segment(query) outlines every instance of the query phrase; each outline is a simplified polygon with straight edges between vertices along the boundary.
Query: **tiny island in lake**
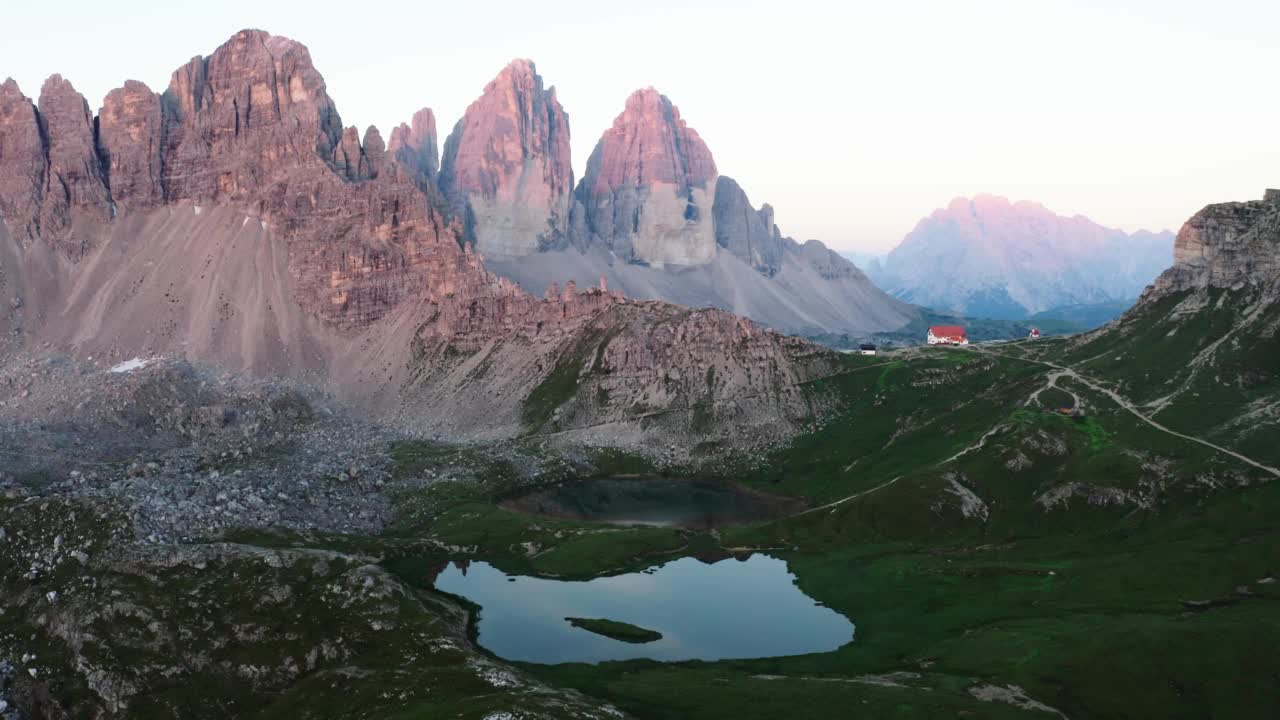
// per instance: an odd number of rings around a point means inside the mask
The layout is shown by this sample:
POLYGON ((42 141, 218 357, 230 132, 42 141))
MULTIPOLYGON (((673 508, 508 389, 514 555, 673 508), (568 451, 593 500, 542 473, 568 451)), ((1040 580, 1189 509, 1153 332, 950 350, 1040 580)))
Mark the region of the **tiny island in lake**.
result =
POLYGON ((653 642, 662 639, 663 635, 658 632, 623 622, 605 619, 595 619, 572 617, 566 617, 565 620, 575 627, 619 641, 638 644, 653 642))

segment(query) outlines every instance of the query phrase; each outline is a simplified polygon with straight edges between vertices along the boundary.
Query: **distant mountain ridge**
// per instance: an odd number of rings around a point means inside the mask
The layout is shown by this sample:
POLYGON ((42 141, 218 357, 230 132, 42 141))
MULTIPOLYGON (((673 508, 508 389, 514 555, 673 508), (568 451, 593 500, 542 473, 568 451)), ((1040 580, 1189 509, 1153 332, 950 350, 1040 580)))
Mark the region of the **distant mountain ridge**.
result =
POLYGON ((1107 304, 1134 299, 1172 261, 1173 233, 1141 231, 1129 233, 1101 225, 1083 216, 1060 216, 1036 202, 1011 201, 994 195, 979 195, 972 198, 958 198, 921 221, 881 263, 872 261, 866 271, 881 288, 906 301, 945 311, 999 319, 1022 319, 1060 307, 1107 304))

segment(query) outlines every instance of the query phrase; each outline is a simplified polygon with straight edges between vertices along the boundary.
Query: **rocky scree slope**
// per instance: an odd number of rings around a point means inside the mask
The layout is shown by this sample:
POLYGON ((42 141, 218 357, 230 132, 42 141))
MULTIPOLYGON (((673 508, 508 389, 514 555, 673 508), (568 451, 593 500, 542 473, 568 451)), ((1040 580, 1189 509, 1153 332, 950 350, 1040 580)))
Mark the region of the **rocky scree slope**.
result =
MULTIPOLYGON (((289 39, 247 29, 206 57, 196 57, 175 71, 163 94, 134 81, 111 93, 96 121, 71 85, 55 75, 34 104, 9 80, 0 89, 0 290, 6 298, 0 321, 7 353, 38 353, 54 348, 99 361, 172 354, 238 371, 294 378, 333 391, 346 403, 419 432, 448 432, 456 436, 542 430, 522 406, 551 377, 562 378, 588 330, 610 336, 610 348, 646 347, 611 357, 612 403, 579 404, 573 414, 576 426, 629 426, 641 438, 652 425, 643 419, 659 408, 684 416, 689 431, 695 405, 735 400, 724 393, 751 393, 757 412, 721 414, 721 423, 703 428, 717 440, 789 434, 799 412, 775 391, 831 369, 831 358, 819 350, 712 311, 697 351, 673 345, 684 334, 631 335, 652 321, 688 319, 681 309, 632 301, 602 288, 532 295, 489 271, 467 241, 463 222, 449 220, 433 184, 434 120, 423 111, 386 146, 377 129, 345 128, 305 47, 289 39), (682 384, 672 379, 700 377, 727 358, 742 371, 740 382, 682 384)), ((444 169, 456 179, 462 159, 491 157, 491 143, 473 152, 465 131, 444 169)), ((533 92, 531 112, 555 114, 554 95, 533 92)), ((510 83, 537 82, 513 65, 510 83)), ((549 119, 531 131, 538 135, 560 121, 549 119)), ((566 402, 573 392, 551 396, 566 402)))

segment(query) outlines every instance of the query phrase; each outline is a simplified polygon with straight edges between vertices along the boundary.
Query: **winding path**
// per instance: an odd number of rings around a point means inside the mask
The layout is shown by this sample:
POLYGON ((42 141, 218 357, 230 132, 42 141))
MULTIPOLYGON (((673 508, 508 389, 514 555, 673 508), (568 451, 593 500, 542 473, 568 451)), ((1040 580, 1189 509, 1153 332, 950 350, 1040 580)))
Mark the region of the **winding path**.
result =
POLYGON ((891 485, 903 476, 897 476, 890 480, 877 486, 854 494, 836 501, 802 511, 798 513, 788 516, 783 519, 788 519, 802 516, 819 511, 829 509, 833 512, 839 505, 858 498, 875 492, 891 485))
POLYGON ((1178 432, 1165 426, 1143 413, 1132 403, 1118 393, 1079 373, 1071 368, 1056 364, 1051 362, 1006 354, 975 346, 969 346, 970 351, 1046 366, 1058 372, 1052 378, 1052 382, 1056 383, 1057 378, 1066 376, 1108 397, 1118 405, 1152 427, 1173 436, 1203 445, 1277 477, 1280 478, 1280 469, 1266 465, 1235 451, 1210 442, 1198 437, 1178 432))

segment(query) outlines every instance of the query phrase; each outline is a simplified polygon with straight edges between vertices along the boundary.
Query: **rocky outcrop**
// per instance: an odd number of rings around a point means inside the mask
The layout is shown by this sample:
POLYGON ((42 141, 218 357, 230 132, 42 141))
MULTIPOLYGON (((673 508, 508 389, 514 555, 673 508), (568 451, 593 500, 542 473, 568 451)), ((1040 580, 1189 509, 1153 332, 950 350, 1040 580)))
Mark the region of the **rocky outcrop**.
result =
POLYGON ((339 145, 335 148, 332 160, 333 168, 345 179, 351 181, 369 180, 376 178, 387 162, 387 151, 380 134, 375 126, 368 126, 362 142, 356 127, 348 127, 343 131, 339 145))
POLYGON ((105 221, 110 218, 110 198, 97 156, 93 115, 85 99, 61 76, 53 75, 43 84, 39 102, 39 112, 48 147, 48 170, 40 223, 41 231, 60 239, 70 234, 73 209, 87 214, 90 220, 105 221))
POLYGON ((362 151, 359 172, 360 179, 370 179, 377 178, 387 162, 387 153, 385 144, 378 129, 374 126, 369 126, 366 130, 361 146, 362 151))
POLYGON ((435 183, 437 175, 439 162, 436 121, 432 109, 424 108, 414 114, 410 124, 402 123, 393 129, 387 147, 387 152, 394 161, 406 169, 419 187, 425 191, 435 183))
POLYGON ((76 229, 76 217, 83 215, 87 222, 107 222, 112 214, 112 205, 96 149, 94 119, 83 97, 61 76, 53 75, 43 84, 38 107, 25 97, 10 78, 0 89, 0 186, 0 216, 13 234, 24 241, 42 238, 74 257, 86 251, 88 239, 76 229))
POLYGON ((786 242, 774 222, 772 207, 765 203, 758 211, 753 208, 745 192, 732 178, 721 176, 717 182, 714 203, 714 221, 716 241, 719 246, 748 262, 751 266, 768 276, 774 276, 781 267, 786 242))
POLYGON ((164 140, 164 119, 161 98, 143 83, 131 80, 107 95, 98 117, 98 152, 103 170, 109 180, 112 199, 121 210, 142 210, 162 204, 164 197, 161 150, 164 140))
POLYGON ((362 164, 362 150, 358 130, 353 126, 344 129, 337 147, 334 148, 332 162, 335 170, 347 180, 360 180, 360 168, 362 164))
POLYGON ((1209 287, 1238 289, 1246 285, 1274 283, 1280 276, 1280 191, 1267 189, 1263 200, 1214 204, 1204 208, 1185 223, 1177 235, 1174 250, 1174 265, 1155 281, 1155 291, 1160 292, 1205 288, 1209 287))
POLYGON ((486 86, 481 97, 471 104, 445 143, 439 183, 456 216, 464 220, 467 237, 486 256, 523 256, 543 248, 565 245, 572 201, 573 179, 570 157, 568 117, 556 98, 554 88, 545 88, 531 60, 514 60, 486 86))
POLYGON ((603 135, 589 159, 576 195, 584 210, 586 244, 602 244, 622 260, 661 267, 707 264, 714 255, 717 243, 712 208, 716 192, 717 169, 708 148, 695 131, 688 127, 671 101, 652 88, 637 91, 628 98, 625 109, 603 135))
POLYGON ((1169 263, 1172 234, 1140 231, 1132 234, 1100 225, 1083 216, 1061 217, 1036 202, 1013 202, 990 194, 958 199, 922 220, 873 272, 875 282, 901 299, 942 310, 983 317, 1019 319, 1058 307, 1132 300, 1169 263))

